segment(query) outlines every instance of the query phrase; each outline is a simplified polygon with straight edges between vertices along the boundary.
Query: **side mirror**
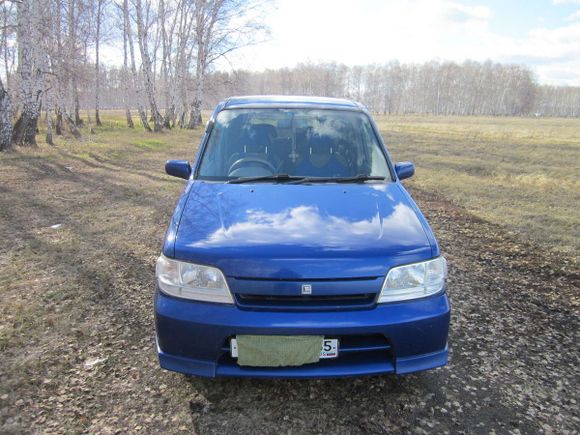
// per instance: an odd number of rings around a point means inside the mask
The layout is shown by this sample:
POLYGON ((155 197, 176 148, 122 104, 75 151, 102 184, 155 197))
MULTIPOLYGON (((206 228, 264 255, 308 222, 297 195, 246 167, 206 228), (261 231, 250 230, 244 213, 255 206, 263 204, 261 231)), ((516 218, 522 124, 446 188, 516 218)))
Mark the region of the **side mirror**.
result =
POLYGON ((185 179, 189 179, 192 170, 190 165, 188 161, 184 160, 168 160, 165 165, 165 170, 167 174, 176 177, 185 179))
POLYGON ((413 163, 411 162, 400 162, 395 164, 395 171, 399 180, 403 180, 409 178, 413 176, 415 171, 415 167, 413 163))

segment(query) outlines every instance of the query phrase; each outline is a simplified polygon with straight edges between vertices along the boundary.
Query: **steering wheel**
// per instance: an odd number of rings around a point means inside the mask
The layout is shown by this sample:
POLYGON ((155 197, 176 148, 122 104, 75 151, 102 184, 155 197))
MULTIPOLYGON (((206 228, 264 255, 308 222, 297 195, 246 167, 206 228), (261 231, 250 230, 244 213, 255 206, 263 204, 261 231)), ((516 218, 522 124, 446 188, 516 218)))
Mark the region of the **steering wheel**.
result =
POLYGON ((239 159, 232 164, 228 170, 228 174, 232 174, 236 170, 242 167, 252 163, 256 163, 260 165, 264 168, 268 170, 273 174, 277 172, 275 167, 268 160, 258 157, 248 156, 239 159))

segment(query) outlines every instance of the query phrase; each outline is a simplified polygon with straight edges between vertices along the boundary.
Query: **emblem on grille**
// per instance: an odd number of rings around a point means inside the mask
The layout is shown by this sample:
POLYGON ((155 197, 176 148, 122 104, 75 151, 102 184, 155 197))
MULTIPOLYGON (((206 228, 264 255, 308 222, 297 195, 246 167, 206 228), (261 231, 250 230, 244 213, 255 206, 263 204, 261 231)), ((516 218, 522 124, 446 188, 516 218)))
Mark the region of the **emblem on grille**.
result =
POLYGON ((309 284, 302 284, 301 293, 303 295, 311 295, 312 293, 312 286, 309 284))

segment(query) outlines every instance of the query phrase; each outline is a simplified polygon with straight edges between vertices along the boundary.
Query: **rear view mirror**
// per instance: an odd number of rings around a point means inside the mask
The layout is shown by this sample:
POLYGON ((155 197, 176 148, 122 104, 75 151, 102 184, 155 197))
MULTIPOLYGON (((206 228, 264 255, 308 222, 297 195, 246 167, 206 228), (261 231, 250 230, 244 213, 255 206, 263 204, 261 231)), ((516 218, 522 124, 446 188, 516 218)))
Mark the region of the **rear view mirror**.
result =
POLYGON ((191 172, 191 166, 187 160, 168 160, 165 165, 165 170, 168 175, 174 176, 180 178, 186 179, 186 180, 190 178, 191 172))
POLYGON ((399 180, 403 180, 411 177, 414 175, 415 169, 414 164, 411 162, 400 162, 395 164, 395 171, 399 180))

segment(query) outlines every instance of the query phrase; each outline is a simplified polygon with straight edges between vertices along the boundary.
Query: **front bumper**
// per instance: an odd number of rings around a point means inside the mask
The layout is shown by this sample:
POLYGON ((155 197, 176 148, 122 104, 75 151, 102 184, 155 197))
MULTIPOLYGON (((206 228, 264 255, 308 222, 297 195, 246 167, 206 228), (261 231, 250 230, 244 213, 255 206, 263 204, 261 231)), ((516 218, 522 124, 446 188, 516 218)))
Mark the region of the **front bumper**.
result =
POLYGON ((383 304, 367 310, 311 312, 256 311, 242 310, 236 306, 190 301, 170 297, 156 290, 155 306, 158 353, 161 367, 186 374, 210 377, 223 376, 296 378, 313 378, 368 375, 390 373, 404 374, 446 365, 448 355, 447 342, 450 314, 449 302, 445 293, 409 302, 383 304), (291 335, 323 335, 327 337, 338 337, 351 345, 343 350, 339 349, 339 357, 297 367, 260 368, 239 366, 229 355, 228 340, 238 334, 291 335))

